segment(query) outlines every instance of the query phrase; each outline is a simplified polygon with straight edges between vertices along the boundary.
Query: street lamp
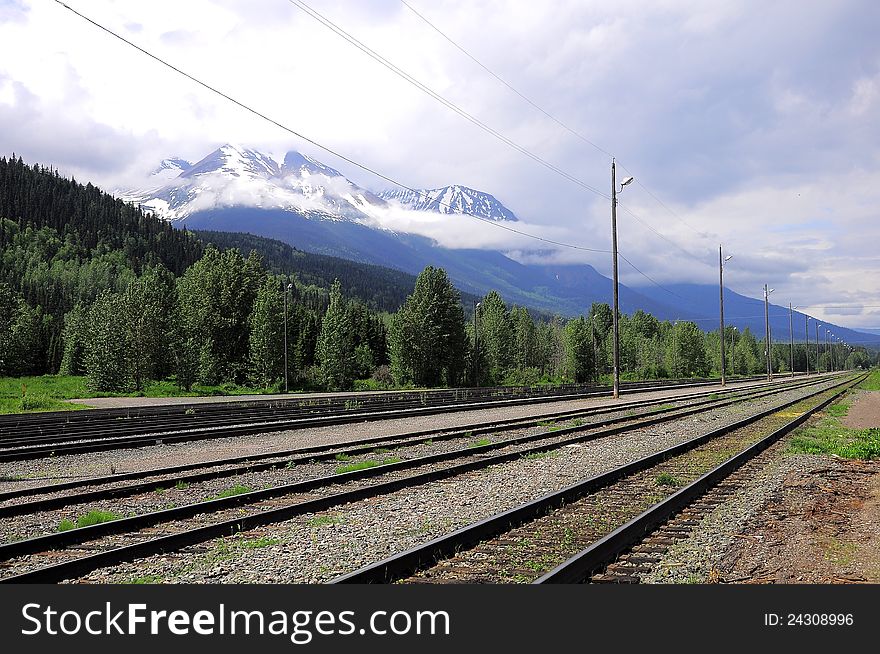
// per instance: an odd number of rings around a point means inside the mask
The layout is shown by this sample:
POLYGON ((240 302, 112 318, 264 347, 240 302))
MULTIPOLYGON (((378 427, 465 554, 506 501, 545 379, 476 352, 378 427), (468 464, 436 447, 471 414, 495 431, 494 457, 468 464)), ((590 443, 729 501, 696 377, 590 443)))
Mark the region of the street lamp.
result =
POLYGON ((293 283, 288 283, 283 293, 284 305, 284 373, 285 393, 289 392, 288 365, 288 321, 287 298, 288 293, 293 289, 293 283))
MULTIPOLYGON (((805 353, 806 371, 806 375, 809 376, 809 338, 808 325, 810 317, 805 314, 805 353)), ((818 367, 817 370, 818 373, 818 367)))
POLYGON ((794 359, 793 336, 793 310, 798 308, 797 306, 793 307, 791 301, 790 304, 790 360, 791 376, 794 377, 794 359))
POLYGON ((772 367, 771 344, 771 336, 769 318, 769 294, 773 292, 776 289, 769 288, 765 283, 764 288, 765 316, 766 353, 767 373, 768 381, 772 381, 772 367))
POLYGON ((733 258, 731 254, 726 257, 723 257, 721 244, 719 246, 719 285, 720 329, 720 343, 721 365, 721 387, 725 386, 726 381, 725 374, 725 348, 724 325, 724 308, 723 303, 724 299, 723 286, 723 269, 726 262, 733 258))
MULTIPOLYGON (((612 237, 613 279, 613 399, 619 398, 619 344, 618 315, 619 311, 618 266, 617 223, 616 217, 617 199, 616 172, 614 157, 612 158, 611 171, 612 213, 612 237)), ((627 177, 620 185, 622 191, 624 187, 633 181, 633 177, 627 177)))

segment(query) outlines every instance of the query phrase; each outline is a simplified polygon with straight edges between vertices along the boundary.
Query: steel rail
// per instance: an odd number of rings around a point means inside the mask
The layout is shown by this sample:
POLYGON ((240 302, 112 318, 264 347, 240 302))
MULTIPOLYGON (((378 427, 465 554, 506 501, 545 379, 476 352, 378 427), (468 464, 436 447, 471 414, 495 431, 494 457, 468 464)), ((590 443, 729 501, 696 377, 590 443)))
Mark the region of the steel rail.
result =
POLYGON ((484 540, 498 535, 544 515, 555 509, 608 486, 623 478, 651 467, 668 458, 692 449, 715 438, 745 427, 759 420, 812 397, 843 387, 834 397, 838 396, 865 378, 861 377, 854 380, 850 379, 772 408, 764 410, 724 427, 718 428, 684 442, 569 486, 513 508, 496 514, 352 572, 332 579, 329 583, 386 583, 408 576, 464 549, 468 549, 484 540))
POLYGON ((0 462, 17 461, 66 454, 94 452, 152 445, 241 436, 317 426, 326 426, 409 417, 447 413, 558 401, 558 397, 517 399, 471 403, 463 405, 447 405, 418 407, 407 409, 295 419, 269 423, 202 430, 203 429, 117 438, 105 437, 95 441, 79 440, 51 445, 40 445, 5 448, 0 441, 0 462))
MULTIPOLYGON (((1 579, 0 583, 50 582, 85 574, 95 569, 131 559, 174 550, 219 536, 230 535, 259 526, 285 520, 298 515, 326 510, 331 507, 458 475, 545 450, 547 446, 543 445, 510 453, 497 455, 341 492, 191 529, 97 553, 1 579)), ((16 542, 0 546, 0 559, 6 560, 10 558, 52 549, 116 533, 132 532, 159 523, 288 494, 302 493, 328 483, 336 484, 386 472, 394 468, 414 467, 453 457, 458 453, 441 453, 379 467, 299 482, 285 486, 165 510, 16 542)), ((615 428, 554 443, 552 447, 561 447, 568 443, 617 433, 662 421, 662 417, 632 426, 615 428)), ((800 398, 769 411, 776 411, 804 399, 800 398)), ((468 448, 469 453, 478 454, 481 448, 468 448)))
POLYGON ((802 424, 814 413, 827 406, 865 377, 857 381, 781 427, 679 490, 605 536, 534 581, 534 584, 579 583, 585 580, 590 574, 611 561, 665 522, 669 518, 688 506, 743 465, 802 424))
MULTIPOLYGON (((369 453, 379 444, 396 447, 406 447, 417 439, 432 435, 435 440, 449 440, 514 429, 533 427, 550 418, 565 419, 619 412, 631 408, 644 408, 669 401, 669 399, 656 399, 609 407, 575 410, 508 421, 481 423, 453 428, 424 430, 388 437, 379 437, 328 446, 314 446, 264 455, 234 458, 245 464, 221 470, 213 470, 140 483, 93 490, 80 493, 0 506, 0 518, 34 513, 82 503, 129 496, 151 491, 157 487, 181 482, 192 483, 285 467, 290 464, 329 460, 340 454, 353 455, 369 453), (257 463, 258 458, 285 459, 281 461, 257 463)), ((759 386, 731 399, 712 397, 701 399, 710 393, 691 394, 681 400, 697 399, 683 405, 651 410, 648 414, 652 417, 664 416, 665 422, 696 413, 691 408, 702 407, 699 412, 801 388, 818 382, 811 380, 778 387, 759 386)), ((222 460, 154 470, 149 475, 142 472, 117 475, 26 489, 29 495, 51 493, 76 487, 114 483, 122 478, 153 477, 202 468, 211 468, 229 464, 232 459, 222 460)), ((544 440, 568 433, 567 428, 558 428, 542 433, 498 441, 479 447, 485 451, 536 440, 544 440)), ((570 428, 577 433, 621 423, 634 422, 646 416, 645 414, 620 416, 583 424, 570 428)), ((0 493, 0 501, 22 497, 21 493, 0 493)), ((467 448, 468 453, 474 452, 476 448, 467 448)), ((732 390, 724 394, 738 394, 732 390)))

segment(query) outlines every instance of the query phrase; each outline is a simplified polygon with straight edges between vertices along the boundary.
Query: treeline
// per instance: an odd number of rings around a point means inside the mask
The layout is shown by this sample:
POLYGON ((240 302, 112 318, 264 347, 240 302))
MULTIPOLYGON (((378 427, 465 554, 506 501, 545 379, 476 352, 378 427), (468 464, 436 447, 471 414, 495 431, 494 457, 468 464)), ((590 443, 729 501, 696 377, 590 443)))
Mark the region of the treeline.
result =
MULTIPOLYGON (((141 391, 153 380, 171 379, 186 390, 194 385, 251 384, 267 389, 280 389, 286 372, 291 388, 330 389, 365 387, 522 384, 598 381, 611 370, 611 309, 606 304, 594 303, 587 315, 570 319, 537 317, 522 307, 509 307, 494 290, 481 299, 475 313, 473 297, 463 300, 442 269, 425 268, 401 304, 392 300, 403 280, 387 275, 371 281, 369 267, 319 269, 291 276, 283 261, 297 253, 284 247, 270 257, 272 266, 258 253, 205 246, 186 230, 178 230, 93 188, 63 179, 50 169, 25 166, 19 158, 0 163, 0 320, 0 375, 85 374, 94 391, 141 391), (339 269, 345 282, 327 280, 339 269), (372 306, 353 297, 360 292, 372 306)), ((706 376, 720 373, 719 332, 703 333, 693 322, 663 322, 642 311, 620 318, 621 371, 625 379, 706 376)), ((764 372, 763 344, 746 329, 740 334, 728 329, 728 370, 743 376, 764 372)), ((786 372, 789 366, 789 347, 780 343, 771 348, 775 372, 786 372)), ((795 369, 816 368, 814 347, 807 356, 802 345, 796 348, 795 369)), ((869 365, 866 352, 848 353, 847 368, 869 365)), ((830 369, 830 353, 820 355, 820 368, 830 369)), ((836 367, 840 367, 843 351, 838 349, 836 367)), ((230 241, 211 235, 221 245, 230 241)))
POLYGON ((205 244, 213 244, 221 250, 235 248, 242 252, 256 251, 262 257, 265 267, 271 272, 277 274, 295 274, 302 284, 328 289, 335 280, 339 281, 349 297, 356 297, 376 311, 392 312, 401 306, 414 287, 415 275, 380 266, 351 261, 333 256, 304 252, 280 241, 245 233, 220 232, 204 230, 193 231, 205 244))

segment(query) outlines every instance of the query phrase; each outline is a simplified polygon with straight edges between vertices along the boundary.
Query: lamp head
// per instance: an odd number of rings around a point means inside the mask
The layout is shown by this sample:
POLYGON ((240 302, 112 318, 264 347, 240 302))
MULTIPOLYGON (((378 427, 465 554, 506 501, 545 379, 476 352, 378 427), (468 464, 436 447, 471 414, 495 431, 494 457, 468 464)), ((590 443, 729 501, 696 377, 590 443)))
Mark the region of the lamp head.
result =
POLYGON ((625 179, 621 182, 621 188, 622 188, 628 185, 634 181, 634 177, 630 176, 625 179))

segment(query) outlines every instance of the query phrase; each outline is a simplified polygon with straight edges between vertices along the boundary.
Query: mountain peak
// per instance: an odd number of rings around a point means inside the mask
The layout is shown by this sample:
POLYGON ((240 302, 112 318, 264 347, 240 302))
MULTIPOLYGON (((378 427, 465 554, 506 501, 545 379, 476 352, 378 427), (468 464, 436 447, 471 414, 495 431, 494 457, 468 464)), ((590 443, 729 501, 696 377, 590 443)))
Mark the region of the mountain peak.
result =
POLYGON ((280 174, 280 169, 277 163, 272 158, 257 151, 232 144, 225 144, 195 164, 189 169, 182 173, 180 177, 193 177, 206 174, 221 173, 235 177, 255 177, 270 178, 280 174))
POLYGON ((305 172, 312 174, 321 174, 330 177, 343 177, 341 173, 308 156, 295 151, 290 151, 285 154, 282 170, 283 174, 296 174, 300 176, 305 172))
POLYGON ((446 214, 467 214, 494 221, 518 221, 517 217, 491 194, 457 184, 436 189, 418 190, 389 190, 378 193, 379 197, 388 200, 393 200, 410 209, 422 211, 431 211, 446 214))

